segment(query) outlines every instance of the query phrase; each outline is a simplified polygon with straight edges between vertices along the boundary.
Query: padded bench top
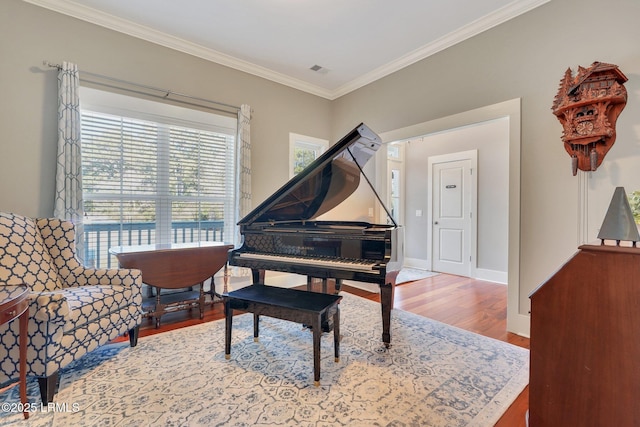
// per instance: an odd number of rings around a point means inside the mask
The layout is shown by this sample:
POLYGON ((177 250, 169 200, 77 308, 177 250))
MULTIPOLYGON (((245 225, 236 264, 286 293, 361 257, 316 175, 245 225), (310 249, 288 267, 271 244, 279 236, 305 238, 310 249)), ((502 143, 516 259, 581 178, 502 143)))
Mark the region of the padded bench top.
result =
POLYGON ((343 296, 287 288, 283 288, 267 285, 256 284, 224 294, 223 296, 237 300, 275 306, 295 309, 313 312, 321 312, 341 300, 343 296))

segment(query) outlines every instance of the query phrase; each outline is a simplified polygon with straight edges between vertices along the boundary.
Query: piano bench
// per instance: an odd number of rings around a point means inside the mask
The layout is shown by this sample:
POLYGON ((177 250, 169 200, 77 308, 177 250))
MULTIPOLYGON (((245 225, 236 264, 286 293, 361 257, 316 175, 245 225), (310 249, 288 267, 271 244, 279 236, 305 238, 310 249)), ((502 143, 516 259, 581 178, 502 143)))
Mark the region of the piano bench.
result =
POLYGON ((333 317, 334 347, 335 361, 339 363, 339 309, 338 304, 343 296, 276 287, 260 284, 255 284, 222 295, 225 306, 225 358, 230 359, 232 321, 234 309, 254 314, 254 340, 258 340, 259 330, 259 316, 262 315, 310 325, 313 333, 314 385, 319 387, 320 373, 320 341, 322 333, 321 327, 322 317, 333 317))

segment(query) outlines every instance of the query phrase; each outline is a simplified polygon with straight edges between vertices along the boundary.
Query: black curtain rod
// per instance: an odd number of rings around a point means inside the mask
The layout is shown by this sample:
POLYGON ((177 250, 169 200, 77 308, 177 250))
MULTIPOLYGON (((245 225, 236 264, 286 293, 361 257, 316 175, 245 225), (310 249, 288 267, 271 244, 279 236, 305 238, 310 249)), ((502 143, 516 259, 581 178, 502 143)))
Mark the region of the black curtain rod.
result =
MULTIPOLYGON (((108 76, 85 71, 80 71, 80 80, 83 81, 111 88, 129 91, 135 93, 169 100, 189 105, 208 108, 229 113, 229 111, 218 108, 214 108, 181 100, 170 98, 170 96, 176 96, 219 106, 233 110, 237 113, 240 109, 240 107, 211 100, 155 87, 132 82, 108 76), (89 79, 83 78, 84 75, 117 83, 154 91, 162 93, 160 95, 150 94, 145 92, 133 90, 127 88, 89 79)), ((63 67, 59 64, 51 63, 45 60, 43 65, 54 68, 60 69, 63 67)))

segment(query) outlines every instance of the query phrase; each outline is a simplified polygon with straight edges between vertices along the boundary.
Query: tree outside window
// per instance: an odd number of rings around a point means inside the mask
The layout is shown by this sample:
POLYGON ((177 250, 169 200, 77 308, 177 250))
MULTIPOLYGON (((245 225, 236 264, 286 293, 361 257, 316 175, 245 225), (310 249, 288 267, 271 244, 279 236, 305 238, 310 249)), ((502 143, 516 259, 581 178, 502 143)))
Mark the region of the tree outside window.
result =
POLYGON ((628 195, 628 198, 629 202, 636 224, 640 224, 640 190, 637 190, 628 195))
POLYGON ((297 175, 322 154, 327 149, 329 144, 327 140, 291 133, 290 134, 290 177, 297 175))

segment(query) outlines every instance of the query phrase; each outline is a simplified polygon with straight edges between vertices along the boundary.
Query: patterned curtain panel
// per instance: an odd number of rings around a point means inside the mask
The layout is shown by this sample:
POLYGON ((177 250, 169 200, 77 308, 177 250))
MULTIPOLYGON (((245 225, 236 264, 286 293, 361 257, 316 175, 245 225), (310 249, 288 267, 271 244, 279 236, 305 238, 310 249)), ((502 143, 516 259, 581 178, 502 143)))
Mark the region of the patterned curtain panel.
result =
MULTIPOLYGON (((251 152, 250 129, 251 107, 243 103, 238 113, 238 166, 239 179, 237 195, 238 199, 238 221, 250 212, 252 206, 251 183, 251 152)), ((239 229, 236 232, 235 244, 239 246, 240 240, 239 229)))
POLYGON ((56 190, 54 208, 54 216, 58 218, 72 221, 76 228, 76 240, 77 254, 82 263, 84 256, 82 182, 81 155, 81 121, 79 95, 79 76, 77 64, 63 62, 58 73, 58 143, 56 181, 56 190))
MULTIPOLYGON (((236 215, 235 221, 236 223, 250 212, 252 206, 251 183, 251 152, 250 129, 251 109, 249 105, 242 104, 238 113, 237 157, 237 166, 238 180, 236 184, 236 196, 237 200, 236 215)), ((247 268, 233 267, 228 270, 229 275, 239 277, 245 277, 250 275, 251 270, 247 268)), ((241 235, 238 227, 236 225, 235 229, 233 245, 237 248, 241 246, 241 235)), ((227 292, 227 277, 225 277, 224 292, 227 292)))

